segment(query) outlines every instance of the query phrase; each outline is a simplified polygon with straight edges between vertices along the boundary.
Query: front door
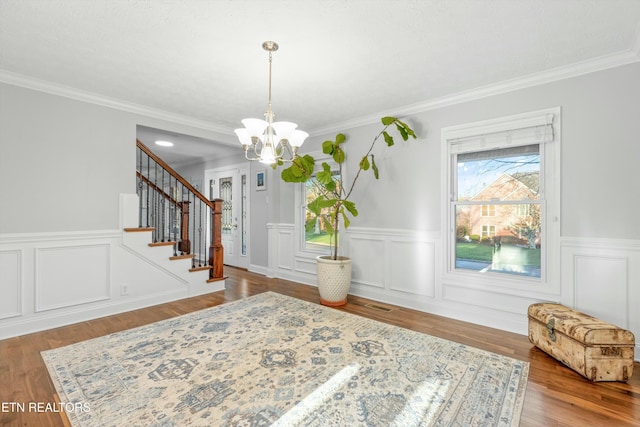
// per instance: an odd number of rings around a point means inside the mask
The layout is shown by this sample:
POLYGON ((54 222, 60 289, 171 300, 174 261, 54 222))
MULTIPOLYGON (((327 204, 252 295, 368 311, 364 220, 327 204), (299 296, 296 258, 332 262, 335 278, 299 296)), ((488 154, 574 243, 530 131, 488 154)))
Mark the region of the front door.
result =
POLYGON ((248 186, 247 177, 249 168, 245 166, 205 171, 205 176, 209 185, 209 197, 213 199, 217 198, 222 199, 222 243, 224 250, 224 264, 237 267, 247 268, 249 264, 247 238, 248 186))

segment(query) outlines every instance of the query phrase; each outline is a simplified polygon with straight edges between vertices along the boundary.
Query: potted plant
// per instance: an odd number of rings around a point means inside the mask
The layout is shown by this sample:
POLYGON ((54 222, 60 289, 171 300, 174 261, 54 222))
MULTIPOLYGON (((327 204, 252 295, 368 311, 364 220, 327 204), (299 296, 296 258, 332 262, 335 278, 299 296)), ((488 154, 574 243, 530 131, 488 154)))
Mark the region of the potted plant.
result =
POLYGON ((383 117, 381 120, 383 128, 374 138, 368 150, 361 158, 358 169, 350 185, 345 182, 342 170, 346 157, 344 146, 348 138, 342 133, 337 134, 334 140, 326 140, 322 145, 323 153, 331 156, 338 166, 337 175, 332 172, 331 167, 326 161, 321 164, 322 169, 316 172, 315 166, 316 160, 310 155, 295 157, 290 166, 281 171, 281 178, 286 182, 311 182, 315 188, 317 197, 306 205, 311 214, 306 224, 307 231, 316 226, 316 221, 321 221, 330 237, 330 255, 317 257, 317 277, 321 303, 330 306, 338 306, 346 304, 351 280, 351 259, 338 255, 340 226, 347 228, 350 224, 350 218, 359 215, 355 203, 350 199, 361 172, 371 170, 375 178, 379 179, 379 171, 372 151, 381 136, 389 147, 394 145, 394 140, 390 132, 394 128, 405 142, 411 137, 416 138, 414 131, 405 123, 394 117, 383 117))

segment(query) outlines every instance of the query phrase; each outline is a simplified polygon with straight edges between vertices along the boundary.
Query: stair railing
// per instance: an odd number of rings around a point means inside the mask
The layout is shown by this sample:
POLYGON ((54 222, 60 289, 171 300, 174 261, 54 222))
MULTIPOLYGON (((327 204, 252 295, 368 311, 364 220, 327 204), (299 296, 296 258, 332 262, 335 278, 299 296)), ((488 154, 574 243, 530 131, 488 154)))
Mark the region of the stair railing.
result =
POLYGON ((209 281, 223 279, 223 250, 221 242, 221 229, 222 199, 209 200, 204 196, 191 184, 137 139, 136 167, 137 191, 139 199, 139 227, 152 229, 153 244, 174 244, 174 258, 190 257, 192 261, 192 270, 209 269, 209 281))

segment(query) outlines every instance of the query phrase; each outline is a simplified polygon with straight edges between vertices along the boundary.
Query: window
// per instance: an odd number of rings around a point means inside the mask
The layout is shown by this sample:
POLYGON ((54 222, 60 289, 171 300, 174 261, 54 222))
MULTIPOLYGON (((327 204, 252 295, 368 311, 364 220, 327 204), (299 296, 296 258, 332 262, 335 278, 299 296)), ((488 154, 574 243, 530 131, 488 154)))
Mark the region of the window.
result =
MULTIPOLYGON (((318 191, 315 185, 315 175, 306 182, 300 184, 300 191, 296 193, 296 205, 299 206, 300 212, 296 221, 301 243, 300 250, 325 254, 328 253, 331 236, 326 231, 325 226, 321 220, 312 221, 312 216, 306 206, 318 196, 318 191)), ((316 169, 321 170, 322 163, 325 162, 330 165, 334 179, 339 179, 339 168, 332 158, 322 153, 311 153, 316 159, 316 169)), ((345 169, 343 164, 343 171, 345 169)))
POLYGON ((482 237, 483 239, 487 238, 491 238, 496 236, 495 230, 495 226, 491 225, 483 225, 482 228, 482 237))
MULTIPOLYGON (((316 199, 319 195, 316 184, 316 180, 315 175, 303 184, 304 191, 303 222, 305 225, 304 230, 303 249, 320 250, 326 250, 329 246, 332 236, 327 233, 322 217, 313 219, 314 215, 311 214, 306 207, 307 204, 316 199)), ((339 179, 338 171, 331 171, 335 181, 339 179)), ((324 213, 328 212, 328 208, 324 208, 322 212, 324 213)))
POLYGON ((486 205, 482 205, 482 216, 495 216, 495 205, 488 205, 484 204, 486 205))
POLYGON ((549 283, 548 272, 558 273, 553 258, 557 258, 559 231, 557 220, 559 185, 559 175, 555 169, 559 163, 558 138, 554 138, 554 120, 559 121, 559 108, 455 127, 443 129, 443 139, 445 145, 448 194, 446 218, 452 234, 446 238, 447 275, 471 274, 478 278, 487 277, 517 281, 521 279, 543 283, 549 283))

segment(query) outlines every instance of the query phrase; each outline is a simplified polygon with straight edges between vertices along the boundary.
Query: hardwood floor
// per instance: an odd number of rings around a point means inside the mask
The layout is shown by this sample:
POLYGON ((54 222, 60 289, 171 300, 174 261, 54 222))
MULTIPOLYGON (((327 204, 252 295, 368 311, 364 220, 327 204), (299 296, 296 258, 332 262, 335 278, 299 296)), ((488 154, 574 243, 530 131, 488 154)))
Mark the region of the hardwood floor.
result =
MULTIPOLYGON (((532 346, 527 337, 399 307, 350 296, 348 305, 340 309, 352 313, 531 362, 529 378, 520 426, 640 426, 640 364, 635 364, 633 377, 629 383, 592 383, 532 346)), ((241 270, 225 267, 225 275, 229 276, 226 290, 202 296, 191 298, 0 341, 0 405, 0 426, 64 426, 63 417, 53 412, 25 412, 10 410, 12 402, 27 404, 31 402, 55 403, 55 391, 40 355, 40 351, 59 347, 150 323, 268 291, 277 292, 313 302, 319 301, 316 288, 288 281, 268 278, 241 270)))

